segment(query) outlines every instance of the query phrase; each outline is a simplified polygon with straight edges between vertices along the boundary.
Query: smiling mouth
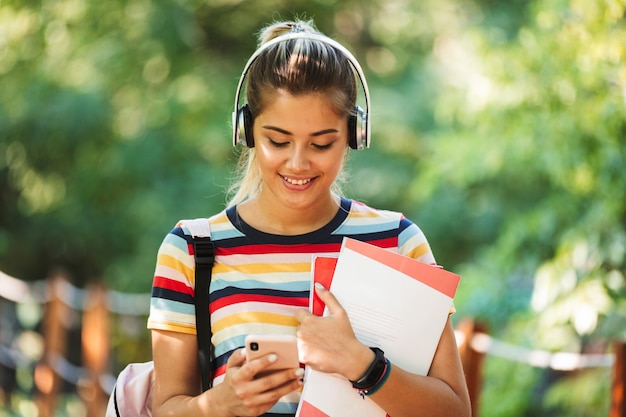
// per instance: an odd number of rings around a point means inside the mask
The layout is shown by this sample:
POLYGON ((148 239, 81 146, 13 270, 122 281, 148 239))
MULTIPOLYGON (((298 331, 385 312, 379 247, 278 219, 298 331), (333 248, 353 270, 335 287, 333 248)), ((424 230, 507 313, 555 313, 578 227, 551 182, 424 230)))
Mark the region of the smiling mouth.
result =
POLYGON ((312 180, 311 178, 307 179, 293 179, 286 177, 283 176, 282 178, 287 182, 293 185, 299 185, 299 186, 307 184, 311 182, 312 180))

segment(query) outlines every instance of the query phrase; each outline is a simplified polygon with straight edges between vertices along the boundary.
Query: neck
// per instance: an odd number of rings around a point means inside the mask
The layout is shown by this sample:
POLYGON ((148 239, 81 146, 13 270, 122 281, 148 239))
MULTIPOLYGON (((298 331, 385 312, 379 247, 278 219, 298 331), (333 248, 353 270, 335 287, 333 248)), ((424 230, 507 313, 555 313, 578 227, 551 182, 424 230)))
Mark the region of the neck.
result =
POLYGON ((333 194, 326 200, 318 202, 315 206, 306 208, 294 208, 283 206, 277 207, 269 202, 258 196, 239 205, 237 209, 239 214, 243 219, 247 223, 256 229, 266 233, 282 235, 296 235, 308 233, 319 229, 327 224, 334 218, 340 205, 341 198, 333 194))

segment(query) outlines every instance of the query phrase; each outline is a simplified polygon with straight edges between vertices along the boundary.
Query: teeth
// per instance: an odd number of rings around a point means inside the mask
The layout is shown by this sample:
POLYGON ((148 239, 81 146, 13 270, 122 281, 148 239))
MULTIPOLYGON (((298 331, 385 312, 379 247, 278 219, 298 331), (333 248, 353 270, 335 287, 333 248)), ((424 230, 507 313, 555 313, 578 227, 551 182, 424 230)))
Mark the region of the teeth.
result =
POLYGON ((308 183, 312 180, 310 179, 300 180, 296 180, 285 177, 283 177, 285 180, 291 184, 296 185, 303 185, 308 183))

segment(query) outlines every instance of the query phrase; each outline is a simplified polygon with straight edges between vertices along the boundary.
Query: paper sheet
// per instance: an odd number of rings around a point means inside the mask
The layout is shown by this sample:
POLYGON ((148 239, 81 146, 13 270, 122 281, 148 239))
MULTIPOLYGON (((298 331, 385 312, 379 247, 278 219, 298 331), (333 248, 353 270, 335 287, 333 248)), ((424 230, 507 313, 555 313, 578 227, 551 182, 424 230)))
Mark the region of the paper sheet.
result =
MULTIPOLYGON (((427 375, 450 310, 460 280, 459 276, 435 266, 430 266, 405 256, 352 239, 345 238, 338 258, 317 257, 313 260, 313 283, 320 282, 331 291, 346 310, 357 338, 366 345, 380 347, 395 366, 416 374, 427 375)), ((307 369, 302 396, 296 417, 343 417, 347 416, 372 417, 385 417, 387 413, 368 398, 362 399, 347 380, 340 376, 307 369)), ((327 311, 312 289, 310 305, 312 313, 319 315, 328 315, 327 311)))

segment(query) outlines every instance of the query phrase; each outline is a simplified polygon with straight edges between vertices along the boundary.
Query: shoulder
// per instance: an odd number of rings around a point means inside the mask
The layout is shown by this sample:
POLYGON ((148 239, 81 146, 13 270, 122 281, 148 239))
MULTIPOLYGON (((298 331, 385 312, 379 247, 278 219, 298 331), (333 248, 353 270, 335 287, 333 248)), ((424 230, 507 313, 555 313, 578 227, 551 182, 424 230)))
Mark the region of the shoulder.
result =
POLYGON ((394 233, 397 239, 397 250, 404 255, 412 257, 429 264, 434 264, 435 260, 429 244, 425 235, 419 226, 400 212, 374 208, 356 200, 352 200, 348 222, 352 222, 359 225, 382 230, 384 229, 394 233))
POLYGON ((383 221, 387 222, 394 221, 399 222, 404 216, 398 212, 387 210, 378 209, 356 200, 350 200, 351 202, 349 216, 350 219, 369 221, 383 221))
POLYGON ((205 217, 186 219, 181 219, 177 222, 172 230, 170 230, 169 235, 177 236, 187 241, 192 241, 192 236, 209 236, 213 237, 214 231, 218 231, 223 229, 225 224, 230 224, 225 210, 210 217, 205 217))
POLYGON ((223 211, 210 217, 203 218, 185 219, 178 220, 165 236, 163 239, 160 250, 161 252, 174 251, 190 254, 189 245, 193 244, 193 236, 210 236, 214 239, 214 229, 219 230, 221 224, 228 220, 224 210, 223 211))
POLYGON ((400 232, 411 226, 415 226, 413 222, 406 218, 403 213, 395 211, 375 208, 353 199, 352 202, 348 219, 350 221, 366 224, 376 224, 390 228, 397 228, 400 232))

